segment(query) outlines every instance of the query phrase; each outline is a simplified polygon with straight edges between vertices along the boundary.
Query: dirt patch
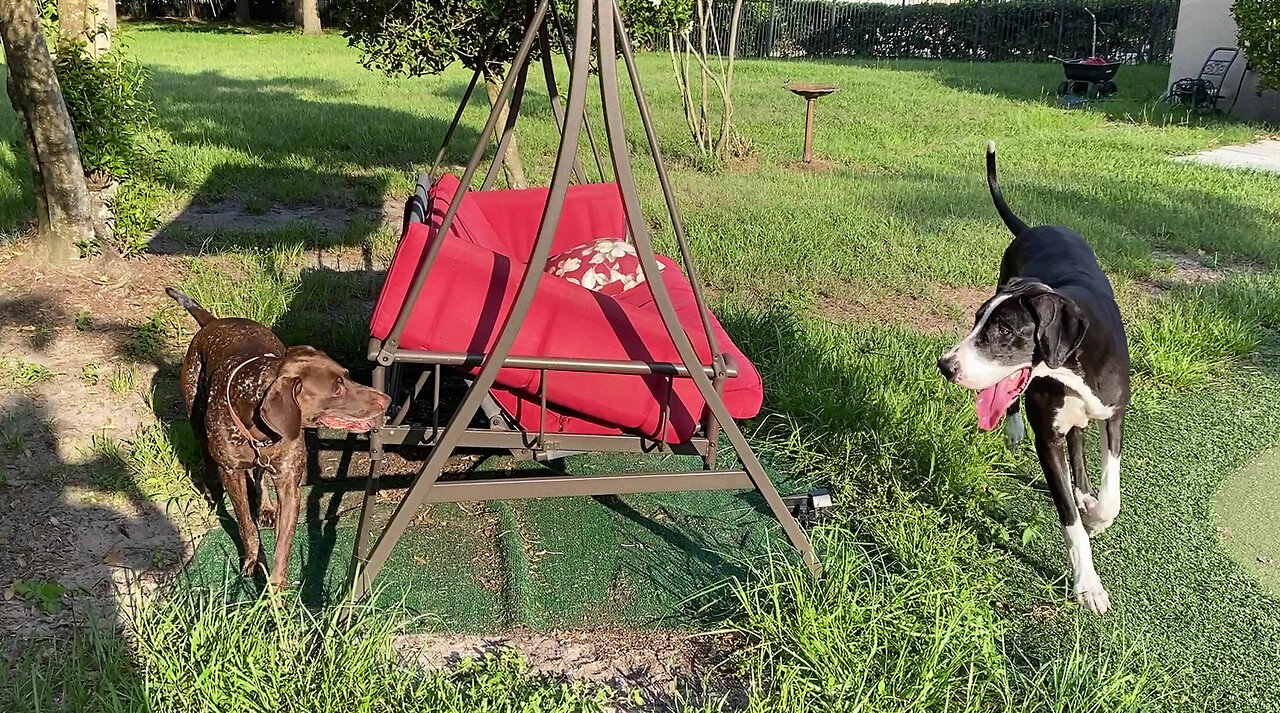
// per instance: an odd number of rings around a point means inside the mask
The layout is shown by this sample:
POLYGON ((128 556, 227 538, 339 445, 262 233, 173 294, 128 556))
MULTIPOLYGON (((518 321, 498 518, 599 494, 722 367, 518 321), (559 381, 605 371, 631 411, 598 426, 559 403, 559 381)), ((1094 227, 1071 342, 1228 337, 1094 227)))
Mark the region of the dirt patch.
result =
POLYGON ((379 208, 356 208, 315 204, 295 204, 287 205, 276 203, 259 206, 236 200, 184 205, 163 220, 157 234, 163 237, 176 232, 213 233, 222 231, 241 232, 265 232, 305 224, 310 224, 334 233, 342 233, 355 221, 398 227, 404 212, 404 199, 387 199, 379 208))
POLYGON ((720 668, 732 647, 728 638, 694 637, 681 631, 588 630, 539 633, 518 629, 503 634, 487 636, 451 634, 429 634, 398 637, 394 647, 405 662, 427 669, 443 669, 464 659, 513 650, 524 656, 534 674, 554 679, 582 681, 611 687, 623 693, 640 692, 644 702, 639 705, 621 695, 614 705, 614 710, 675 710, 678 699, 695 707, 699 701, 726 698, 727 710, 740 709, 745 699, 743 683, 720 668))
POLYGON ((815 157, 812 161, 808 162, 801 161, 797 161, 787 164, 789 168, 800 172, 816 174, 824 174, 829 173, 835 169, 837 164, 829 160, 815 157))
POLYGON ((1190 254, 1165 251, 1153 251, 1150 256, 1158 263, 1164 263, 1167 267, 1162 271, 1148 278, 1136 280, 1141 292, 1150 295, 1159 295, 1180 286, 1200 286, 1211 285, 1236 276, 1261 273, 1265 270, 1264 266, 1252 263, 1223 263, 1203 251, 1190 254))
POLYGON ((824 290, 819 293, 815 302, 815 311, 824 318, 839 322, 872 322, 904 325, 924 333, 950 333, 971 326, 974 312, 991 296, 992 290, 969 287, 945 286, 932 287, 928 295, 897 293, 889 295, 871 295, 851 285, 847 290, 824 290))
POLYGON ((145 592, 168 578, 191 553, 193 534, 200 526, 199 510, 188 510, 182 499, 157 503, 142 492, 124 454, 141 432, 166 426, 148 404, 152 401, 163 416, 168 398, 161 375, 175 357, 138 340, 138 329, 154 314, 173 307, 158 286, 179 281, 185 267, 184 260, 151 256, 134 260, 107 259, 78 261, 55 267, 22 261, 18 247, 0 257, 0 364, 0 451, 0 548, 8 555, 0 559, 0 630, 6 634, 46 634, 82 621, 89 613, 112 620, 119 591, 140 584, 145 592))
POLYGON ((760 160, 758 156, 754 154, 749 154, 743 157, 731 158, 727 163, 728 167, 730 171, 742 173, 753 173, 759 170, 760 164, 760 160))
POLYGON ((59 267, 29 263, 21 258, 22 246, 0 256, 0 294, 7 307, 0 315, 0 324, 11 326, 23 321, 30 323, 41 321, 59 327, 63 326, 62 317, 67 316, 66 326, 70 326, 70 317, 87 310, 94 319, 108 323, 148 316, 171 301, 164 295, 163 286, 176 283, 186 271, 185 260, 151 255, 133 259, 103 258, 75 261, 59 267))

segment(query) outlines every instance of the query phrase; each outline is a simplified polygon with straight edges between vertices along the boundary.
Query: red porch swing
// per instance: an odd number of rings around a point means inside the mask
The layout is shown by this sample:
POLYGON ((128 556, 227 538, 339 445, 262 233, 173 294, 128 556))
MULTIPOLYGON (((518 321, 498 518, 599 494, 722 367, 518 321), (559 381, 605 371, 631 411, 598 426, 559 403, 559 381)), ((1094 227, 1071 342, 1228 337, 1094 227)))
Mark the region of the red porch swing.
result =
MULTIPOLYGON (((616 0, 578 0, 575 38, 569 43, 552 0, 538 1, 502 88, 460 180, 449 174, 422 177, 407 207, 403 233, 372 318, 369 356, 375 363, 372 384, 397 398, 392 415, 370 433, 371 467, 350 570, 354 598, 364 596, 418 508, 424 503, 720 489, 757 489, 815 575, 822 570, 808 540, 753 453, 734 419, 755 416, 764 398, 760 375, 707 308, 658 146, 616 0), (475 474, 459 479, 440 479, 446 460, 459 448, 511 453, 519 457, 550 459, 577 452, 645 453, 670 452, 702 456, 702 470, 581 476, 475 474), (535 41, 561 138, 549 188, 493 190, 518 117, 535 41), (621 52, 680 251, 681 262, 655 254, 639 202, 623 130, 616 48, 621 52), (414 482, 376 541, 371 543, 372 511, 386 445, 420 445, 431 449, 414 482), (586 94, 593 48, 596 56, 607 141, 615 182, 587 183, 577 155, 584 126, 603 181, 604 173, 586 115, 586 94), (548 262, 572 266, 603 240, 604 249, 635 261, 636 275, 596 291, 548 272, 548 262), (553 21, 571 66, 567 107, 560 107, 550 42, 553 21), (442 426, 442 366, 463 372, 466 392, 442 426), (468 190, 499 121, 501 107, 511 106, 495 155, 479 191, 468 190), (738 468, 716 468, 717 446, 721 432, 737 456, 738 468), (410 369, 422 370, 407 392, 400 383, 410 369), (421 408, 430 384, 429 409, 421 408)), ((475 72, 435 163, 437 168, 481 74, 475 72)))

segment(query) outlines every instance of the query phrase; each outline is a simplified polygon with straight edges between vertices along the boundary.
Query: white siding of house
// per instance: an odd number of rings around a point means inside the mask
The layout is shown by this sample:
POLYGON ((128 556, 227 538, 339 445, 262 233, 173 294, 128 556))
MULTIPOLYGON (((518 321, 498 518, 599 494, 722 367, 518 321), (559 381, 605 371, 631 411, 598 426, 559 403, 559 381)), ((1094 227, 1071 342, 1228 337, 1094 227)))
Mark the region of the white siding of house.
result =
MULTIPOLYGON (((1215 46, 1237 46, 1237 27, 1230 13, 1232 0, 1181 0, 1169 81, 1170 85, 1179 78, 1197 76, 1209 53, 1215 46)), ((1240 85, 1246 62, 1242 53, 1223 84, 1223 93, 1227 98, 1224 109, 1230 106, 1239 85, 1239 98, 1232 114, 1245 118, 1280 122, 1280 92, 1270 91, 1259 97, 1256 89, 1257 77, 1250 71, 1240 85)))

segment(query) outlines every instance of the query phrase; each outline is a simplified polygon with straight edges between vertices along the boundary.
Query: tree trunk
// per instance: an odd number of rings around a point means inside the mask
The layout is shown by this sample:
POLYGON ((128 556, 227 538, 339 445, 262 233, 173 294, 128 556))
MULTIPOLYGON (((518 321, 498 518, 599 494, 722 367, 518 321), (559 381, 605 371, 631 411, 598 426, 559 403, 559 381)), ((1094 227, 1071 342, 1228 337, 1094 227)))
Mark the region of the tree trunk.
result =
MULTIPOLYGON (((503 159, 503 170, 510 188, 526 188, 527 185, 515 134, 513 133, 508 149, 503 159)), ((502 78, 485 70, 484 74, 485 88, 490 100, 491 106, 497 103, 502 84, 502 78)), ((498 142, 505 127, 508 117, 507 107, 503 107, 500 113, 498 122, 493 139, 498 142)))
POLYGON ((244 24, 250 22, 251 18, 251 7, 250 0, 236 0, 235 19, 236 23, 244 24))
POLYGON ((739 29, 743 4, 743 0, 736 0, 732 12, 731 27, 729 40, 727 66, 723 89, 723 100, 721 129, 716 149, 717 154, 721 160, 728 160, 730 151, 730 146, 733 136, 733 118, 734 108, 732 96, 732 92, 739 36, 739 29))
POLYGON ((295 12, 296 20, 301 27, 304 35, 314 36, 321 34, 321 25, 318 10, 318 0, 295 0, 295 12))
POLYGON ((84 42, 90 57, 99 58, 110 49, 110 30, 115 24, 115 0, 58 0, 59 31, 62 37, 68 40, 84 42))
POLYGON ((0 39, 3 43, 7 67, 8 93, 23 130, 25 147, 32 175, 39 229, 35 251, 43 257, 60 260, 72 254, 71 248, 77 242, 94 239, 93 217, 78 145, 44 37, 35 0, 0 0, 0 39))

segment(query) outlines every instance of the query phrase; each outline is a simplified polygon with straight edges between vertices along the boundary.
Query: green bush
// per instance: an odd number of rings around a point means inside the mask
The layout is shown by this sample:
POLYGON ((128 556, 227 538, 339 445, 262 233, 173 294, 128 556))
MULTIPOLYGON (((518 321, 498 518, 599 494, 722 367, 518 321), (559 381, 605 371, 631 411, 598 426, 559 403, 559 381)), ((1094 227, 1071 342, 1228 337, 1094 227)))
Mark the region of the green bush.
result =
POLYGON ((1238 37, 1250 64, 1260 77, 1259 87, 1280 89, 1280 4, 1272 0, 1236 0, 1231 8, 1238 27, 1238 37))
POLYGON ((337 14, 337 23, 350 46, 358 50, 364 66, 394 76, 420 76, 440 73, 456 60, 472 70, 483 62, 493 76, 500 76, 506 63, 514 56, 524 30, 525 22, 523 13, 508 11, 508 0, 447 0, 440 2, 425 0, 360 0, 340 6, 337 14))
POLYGON ((84 42, 63 40, 59 42, 55 60, 55 68, 80 148, 83 166, 87 173, 100 172, 116 178, 128 177, 137 154, 139 140, 153 113, 153 108, 142 91, 148 75, 141 63, 129 56, 119 42, 104 56, 94 59, 85 52, 84 42))
MULTIPOLYGON (((437 74, 456 61, 473 70, 483 59, 494 76, 500 77, 517 50, 527 22, 527 12, 512 12, 507 0, 357 0, 340 6, 335 11, 336 22, 351 46, 359 51, 364 65, 392 76, 417 76, 437 74)), ((632 44, 643 48, 664 47, 667 33, 687 26, 692 13, 692 2, 683 0, 620 0, 632 44)), ((575 3, 563 1, 560 6, 565 32, 571 37, 574 32, 575 3)), ((539 50, 535 44, 533 52, 536 60, 539 50)))
MULTIPOLYGON (((741 27, 742 56, 849 56, 875 58, 901 57, 1001 61, 1044 61, 1048 55, 1085 56, 1092 51, 1093 23, 1080 0, 1060 3, 1041 0, 960 0, 956 2, 886 3, 862 1, 833 3, 829 0, 746 0, 741 27)), ((1097 0, 1087 3, 1099 22, 1097 53, 1131 62, 1168 62, 1172 52, 1177 3, 1166 0, 1097 0)), ((726 38, 730 1, 717 1, 717 33, 726 38)))
MULTIPOLYGON (((651 49, 665 49, 667 45, 667 34, 674 32, 680 32, 692 22, 693 4, 687 0, 622 0, 621 7, 631 42, 636 48, 651 49)), ((728 35, 720 38, 722 43, 727 43, 728 35)))

